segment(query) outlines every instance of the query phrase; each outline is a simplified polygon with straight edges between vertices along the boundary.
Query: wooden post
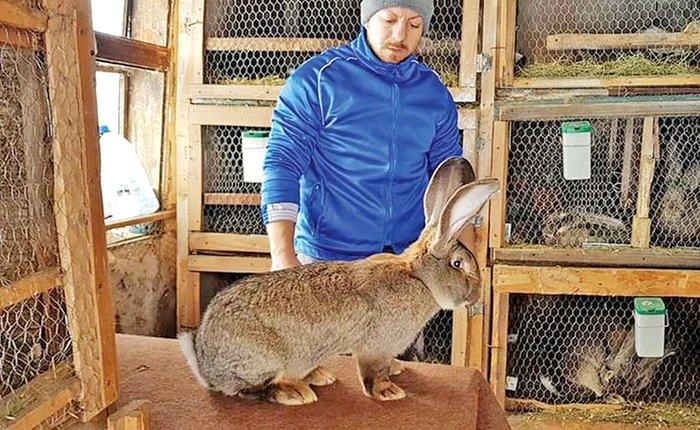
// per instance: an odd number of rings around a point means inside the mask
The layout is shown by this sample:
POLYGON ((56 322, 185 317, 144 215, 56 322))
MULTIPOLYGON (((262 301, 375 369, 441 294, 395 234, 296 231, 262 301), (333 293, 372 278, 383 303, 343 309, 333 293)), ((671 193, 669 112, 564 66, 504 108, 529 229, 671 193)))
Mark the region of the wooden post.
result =
MULTIPOLYGON (((482 288, 481 299, 468 309, 464 308, 453 311, 453 328, 452 333, 451 364, 455 366, 470 366, 481 368, 481 354, 482 350, 481 335, 483 328, 483 307, 484 293, 482 288), (479 358, 476 362, 471 359, 473 354, 478 354, 479 358)), ((462 131, 463 155, 478 172, 478 153, 477 149, 478 131, 478 111, 470 111, 462 116, 471 118, 464 121, 465 124, 462 131)), ((477 238, 481 229, 470 224, 459 239, 473 252, 478 252, 477 238)))
POLYGON ((509 294, 494 291, 493 310, 493 327, 491 347, 492 353, 491 357, 490 382, 493 391, 499 403, 504 407, 505 405, 507 350, 508 319, 509 309, 509 294))
POLYGON ((150 422, 151 402, 143 400, 139 400, 137 401, 133 401, 119 409, 116 413, 110 415, 107 419, 107 430, 149 430, 150 426, 150 422))
POLYGON ((479 25, 474 25, 480 21, 480 0, 463 0, 462 5, 462 19, 461 30, 460 53, 459 78, 459 86, 461 91, 467 94, 464 101, 476 101, 476 96, 477 72, 476 63, 477 50, 478 46, 479 25))
POLYGON ((657 118, 653 117, 645 117, 643 126, 642 143, 640 158, 639 177, 637 203, 637 213, 633 218, 631 244, 635 248, 648 248, 650 243, 650 230, 651 222, 649 215, 651 191, 657 155, 655 150, 658 137, 657 133, 658 127, 657 118))
POLYGON ((189 243, 189 234, 193 231, 200 231, 202 215, 201 160, 201 126, 189 124, 190 96, 189 89, 191 84, 203 84, 204 14, 204 0, 184 0, 179 2, 179 31, 177 57, 177 156, 177 257, 177 321, 178 329, 195 327, 199 324, 200 274, 188 271, 189 243))
POLYGON ((45 36, 51 105, 55 172, 55 211, 59 248, 70 330, 72 335, 74 364, 81 385, 80 400, 82 408, 82 420, 88 421, 116 400, 118 393, 115 337, 106 255, 106 238, 103 217, 99 168, 99 148, 95 89, 95 48, 91 21, 89 0, 45 0, 45 8, 51 12, 45 36))
POLYGON ((499 66, 498 76, 501 86, 508 87, 512 86, 514 80, 515 64, 516 15, 517 9, 517 0, 501 0, 499 10, 499 44, 498 46, 502 48, 499 51, 500 58, 498 62, 499 66))
POLYGON ((493 148, 492 174, 501 181, 501 193, 493 198, 492 203, 490 237, 490 244, 491 248, 502 248, 505 239, 504 235, 506 214, 506 196, 509 144, 509 122, 494 121, 493 148))

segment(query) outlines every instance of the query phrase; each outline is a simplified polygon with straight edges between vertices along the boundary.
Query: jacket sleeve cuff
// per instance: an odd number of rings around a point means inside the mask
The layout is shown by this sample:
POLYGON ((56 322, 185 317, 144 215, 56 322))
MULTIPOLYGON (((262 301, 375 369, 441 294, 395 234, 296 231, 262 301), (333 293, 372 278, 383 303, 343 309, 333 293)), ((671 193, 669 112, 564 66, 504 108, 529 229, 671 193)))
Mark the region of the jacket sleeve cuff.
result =
POLYGON ((262 213, 263 223, 266 225, 271 222, 286 221, 296 222, 298 211, 298 205, 294 203, 282 202, 284 203, 273 203, 262 206, 262 213))

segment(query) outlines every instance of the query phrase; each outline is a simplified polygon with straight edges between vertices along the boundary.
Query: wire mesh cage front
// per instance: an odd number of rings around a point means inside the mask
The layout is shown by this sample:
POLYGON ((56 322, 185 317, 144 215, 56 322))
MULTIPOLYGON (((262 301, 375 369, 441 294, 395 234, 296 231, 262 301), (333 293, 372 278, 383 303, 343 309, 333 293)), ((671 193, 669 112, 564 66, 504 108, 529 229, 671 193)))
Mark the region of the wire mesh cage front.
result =
POLYGON ((697 150, 700 146, 700 116, 692 117, 666 117, 658 119, 660 153, 657 162, 652 185, 650 214, 651 220, 651 246, 663 248, 700 248, 700 155, 697 150))
POLYGON ((507 393, 508 398, 532 400, 553 404, 622 403, 662 403, 700 406, 700 323, 697 317, 700 311, 700 300, 684 298, 664 298, 669 325, 665 330, 664 356, 658 358, 638 357, 635 348, 634 297, 606 297, 602 296, 511 294, 509 304, 507 369, 506 374, 511 385, 507 393))
MULTIPOLYGON (((639 164, 643 119, 596 119, 591 121, 590 179, 566 180, 564 174, 564 155, 562 141, 562 125, 566 120, 537 120, 513 122, 511 126, 508 161, 508 180, 506 202, 506 224, 510 232, 506 239, 506 246, 589 247, 593 246, 628 245, 631 239, 632 218, 636 211, 639 164)), ((583 163, 587 162, 576 155, 574 163, 583 163)))
POLYGON ((70 359, 72 355, 71 339, 67 324, 67 313, 63 290, 58 288, 0 310, 0 362, 2 369, 0 380, 0 398, 4 398, 15 390, 27 384, 41 374, 70 359))
POLYGON ((39 55, 31 51, 0 45, 0 190, 0 289, 26 276, 58 264, 58 251, 56 229, 53 220, 53 192, 52 183, 53 167, 51 147, 47 140, 48 132, 47 100, 45 68, 39 55))
POLYGON ((519 0, 517 7, 516 56, 516 76, 530 78, 562 78, 700 74, 700 53, 697 49, 700 35, 700 3, 694 0, 637 0, 628 2, 593 0, 519 0))
MULTIPOLYGON (((54 152, 52 144, 47 68, 44 51, 19 48, 15 44, 34 46, 33 33, 13 29, 13 36, 2 39, 14 41, 15 45, 0 44, 0 292, 4 292, 0 305, 0 398, 4 407, 0 411, 0 425, 10 423, 29 408, 36 407, 32 403, 48 393, 26 388, 42 374, 55 372, 58 365, 68 364, 66 378, 71 377, 72 338, 68 328, 66 304, 63 287, 56 287, 21 300, 26 293, 18 285, 31 283, 30 276, 42 277, 59 266, 59 250, 57 229, 54 211, 54 152)), ((11 32, 6 27, 0 31, 11 32)))
MULTIPOLYGON (((204 82, 210 84, 254 84, 281 85, 294 69, 320 51, 353 40, 360 32, 360 12, 359 1, 287 1, 275 0, 266 2, 222 0, 207 0, 205 8, 205 36, 206 42, 204 82)), ((425 36, 426 40, 421 47, 419 58, 438 72, 447 86, 458 87, 462 9, 462 0, 437 0, 430 30, 425 36)))

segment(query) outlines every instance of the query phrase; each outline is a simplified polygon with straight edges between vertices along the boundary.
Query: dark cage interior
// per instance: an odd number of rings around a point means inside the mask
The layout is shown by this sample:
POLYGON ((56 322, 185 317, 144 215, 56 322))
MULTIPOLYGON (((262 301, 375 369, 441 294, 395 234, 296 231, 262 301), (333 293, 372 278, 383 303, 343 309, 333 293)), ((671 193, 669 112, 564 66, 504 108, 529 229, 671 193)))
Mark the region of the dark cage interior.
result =
MULTIPOLYGON (((632 218, 636 211, 638 173, 643 120, 639 118, 626 119, 600 119, 590 120, 592 128, 591 140, 590 179, 578 180, 565 180, 563 168, 564 158, 562 143, 562 123, 569 120, 538 120, 512 122, 508 158, 506 220, 510 227, 510 235, 506 239, 506 246, 541 245, 556 247, 575 247, 609 245, 629 245, 631 238, 632 218)), ((581 163, 582 159, 576 158, 575 163, 581 163)))
MULTIPOLYGON (((258 84, 281 85, 293 70, 321 50, 354 39, 360 32, 360 2, 344 0, 336 1, 289 1, 275 0, 263 2, 230 0, 206 0, 205 39, 215 39, 206 43, 204 82, 210 84, 258 84), (305 39, 286 51, 277 46, 271 48, 264 38, 305 39), (302 46, 314 46, 313 50, 302 46), (318 39, 315 43, 308 39, 318 39)), ((426 40, 420 52, 419 59, 435 69, 448 86, 456 86, 459 72, 459 41, 461 36, 462 0, 437 0, 430 30, 425 36, 426 40)))
POLYGON ((665 355, 661 358, 638 358, 634 345, 634 297, 606 297, 600 296, 511 294, 509 302, 507 375, 515 385, 506 393, 508 398, 534 400, 553 404, 642 402, 700 405, 700 299, 676 298, 663 298, 667 308, 668 326, 665 333, 665 355))

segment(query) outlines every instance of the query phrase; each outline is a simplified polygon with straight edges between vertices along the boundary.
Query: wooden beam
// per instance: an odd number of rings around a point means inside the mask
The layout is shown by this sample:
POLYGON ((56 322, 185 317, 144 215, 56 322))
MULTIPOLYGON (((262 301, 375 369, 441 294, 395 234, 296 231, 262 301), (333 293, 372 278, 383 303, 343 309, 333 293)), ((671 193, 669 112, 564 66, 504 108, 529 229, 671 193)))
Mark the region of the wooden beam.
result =
POLYGON ((38 32, 43 32, 47 29, 48 15, 41 11, 29 8, 15 1, 4 0, 0 0, 0 24, 18 29, 32 30, 38 32))
POLYGON ((25 49, 35 51, 39 49, 39 38, 36 33, 26 30, 22 30, 12 27, 8 27, 0 24, 0 46, 5 46, 17 49, 25 49))
POLYGON ((499 87, 507 87, 511 86, 514 79, 515 67, 515 55, 516 49, 515 44, 516 40, 516 26, 517 0, 503 0, 499 5, 499 41, 505 48, 498 51, 499 59, 497 63, 498 67, 497 78, 499 82, 499 87))
POLYGON ((529 102, 506 102, 497 104, 497 118, 502 121, 521 121, 541 119, 585 118, 629 118, 655 115, 660 116, 690 116, 697 115, 700 110, 700 97, 694 96, 671 96, 645 97, 641 96, 633 101, 626 97, 604 98, 593 98, 529 102))
POLYGON ((656 117, 645 117, 643 125, 642 142, 640 157, 639 177, 637 203, 637 212, 633 217, 631 241, 631 245, 636 248, 648 248, 650 243, 651 225, 651 221, 649 217, 649 213, 651 201, 651 191, 657 155, 655 150, 658 140, 658 121, 656 117))
POLYGON ((204 75, 204 0, 181 0, 173 4, 177 7, 177 22, 174 26, 178 29, 177 44, 177 113, 176 128, 177 212, 177 260, 176 265, 177 289, 177 329, 194 328, 200 323, 200 274, 191 272, 188 268, 190 231, 201 231, 202 213, 202 172, 201 127, 190 123, 190 86, 203 84, 204 75))
POLYGON ((189 257, 188 267, 190 271, 199 272, 247 273, 258 273, 270 271, 271 259, 266 257, 250 257, 193 255, 189 257))
POLYGON ((13 305, 26 300, 34 296, 45 292, 61 285, 61 278, 59 268, 52 268, 27 277, 15 282, 7 288, 0 288, 0 310, 5 309, 13 305))
MULTIPOLYGON (((189 106, 189 120, 191 124, 196 125, 240 126, 259 127, 270 127, 271 123, 274 106, 246 106, 222 104, 193 104, 189 106)), ((476 126, 477 111, 473 109, 458 109, 458 129, 474 129, 476 126)))
POLYGON ((135 217, 114 222, 110 222, 106 223, 106 229, 109 230, 146 223, 158 221, 175 218, 176 216, 176 210, 172 209, 172 210, 159 211, 152 214, 135 217))
POLYGON ((700 297, 700 271, 690 270, 616 268, 610 267, 589 268, 514 266, 495 264, 493 270, 493 281, 494 291, 500 293, 561 294, 595 295, 604 296, 649 296, 672 297, 700 297))
POLYGON ((684 250, 620 248, 611 249, 569 248, 562 249, 549 248, 502 248, 493 250, 493 263, 503 263, 533 265, 555 265, 591 267, 595 266, 618 267, 666 268, 677 268, 700 269, 700 251, 684 250))
MULTIPOLYGON (((194 84, 190 86, 190 94, 192 99, 199 99, 203 100, 212 99, 244 100, 267 101, 276 101, 283 86, 271 85, 222 85, 200 84, 194 84)), ((473 101, 475 88, 447 88, 456 103, 470 102, 473 101)))
POLYGON ((257 51, 280 52, 320 52, 328 48, 338 46, 347 43, 343 40, 333 39, 293 38, 241 38, 207 38, 205 48, 209 51, 257 51))
POLYGON ((97 59, 101 61, 132 67, 143 69, 159 71, 166 71, 170 68, 169 48, 128 38, 97 32, 96 31, 97 51, 97 59))
MULTIPOLYGON (((259 51, 276 52, 321 52, 327 49, 348 43, 348 41, 339 39, 293 38, 254 38, 237 37, 233 38, 207 38, 205 43, 206 51, 248 51, 255 52, 259 51)), ((422 38, 418 49, 421 54, 428 55, 434 54, 449 55, 458 55, 460 47, 460 41, 448 39, 440 40, 434 40, 422 38)))
POLYGON ((6 415, 0 416, 0 426, 9 430, 20 430, 37 428, 49 418, 66 407, 79 398, 80 390, 80 384, 71 367, 68 363, 60 363, 55 367, 36 377, 25 385, 17 389, 11 394, 0 400, 0 410, 6 415), (8 415, 6 411, 14 411, 12 415, 8 415))
POLYGON ((272 106, 242 106, 220 105, 190 105, 189 119, 191 124, 200 125, 217 125, 222 126, 226 125, 235 126, 266 127, 270 127, 273 108, 272 106))
POLYGON ((613 34, 587 34, 558 34, 546 36, 546 44, 548 50, 580 50, 637 49, 674 48, 686 47, 689 48, 696 48, 700 47, 700 38, 698 34, 688 33, 676 33, 654 34, 635 33, 613 34))
POLYGON ((93 55, 95 50, 90 11, 90 0, 46 0, 45 7, 52 11, 45 36, 53 137, 51 144, 54 154, 54 188, 56 224, 70 330, 73 340, 73 356, 76 373, 81 382, 82 420, 88 421, 116 400, 118 391, 114 321, 106 253, 106 232, 104 227, 99 168, 99 140, 97 126, 97 107, 94 88, 95 62, 93 55))
POLYGON ((597 88, 601 87, 606 88, 629 87, 671 87, 700 86, 700 75, 672 75, 670 76, 647 76, 625 77, 580 78, 515 78, 513 82, 513 88, 531 88, 552 89, 557 88, 561 89, 572 88, 597 88))
POLYGON ((219 99, 277 101, 282 86, 253 85, 217 85, 195 84, 190 86, 190 94, 193 99, 219 99))
POLYGON ((258 194, 242 194, 220 193, 204 193, 204 204, 209 205, 261 205, 261 196, 258 194))
POLYGON ((192 232, 190 236, 190 251, 213 251, 236 252, 261 253, 270 253, 268 236, 264 235, 242 235, 226 233, 212 233, 192 232))
POLYGON ((114 413, 109 415, 107 419, 107 430, 148 430, 150 427, 151 402, 147 400, 135 400, 123 406, 114 413))

